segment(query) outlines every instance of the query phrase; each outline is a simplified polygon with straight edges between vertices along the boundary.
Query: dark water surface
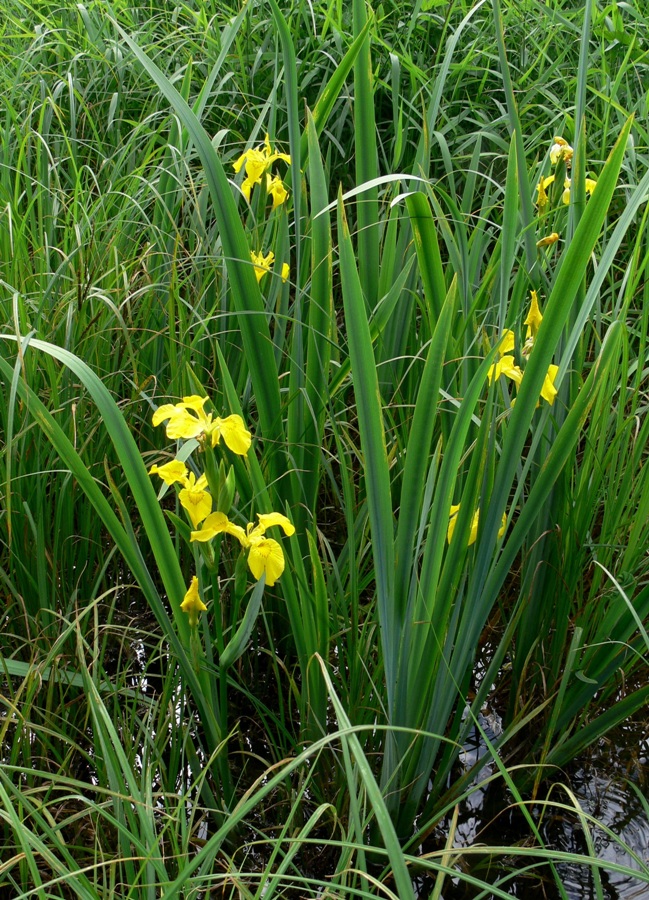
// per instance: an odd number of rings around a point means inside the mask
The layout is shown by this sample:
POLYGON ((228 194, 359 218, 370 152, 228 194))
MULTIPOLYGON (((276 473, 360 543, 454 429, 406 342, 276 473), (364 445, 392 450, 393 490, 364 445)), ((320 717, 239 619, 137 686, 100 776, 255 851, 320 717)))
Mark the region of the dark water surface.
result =
MULTIPOLYGON (((538 797, 549 801, 550 805, 536 804, 530 808, 546 849, 582 855, 588 854, 588 845, 577 813, 558 807, 578 805, 584 813, 598 820, 604 828, 589 822, 594 855, 605 863, 617 864, 640 871, 643 863, 646 871, 637 878, 600 868, 601 892, 599 896, 590 866, 556 861, 556 869, 568 900, 628 900, 649 900, 649 822, 646 803, 649 786, 649 738, 646 723, 633 722, 619 729, 608 739, 601 741, 589 754, 552 778, 554 785, 542 788, 538 797)), ((523 815, 512 804, 499 778, 485 788, 478 787, 460 806, 453 846, 458 849, 473 847, 477 844, 505 846, 538 846, 523 815)), ((457 863, 461 870, 493 883, 509 872, 512 878, 499 887, 511 896, 536 900, 560 900, 561 895, 547 863, 539 859, 539 866, 531 873, 516 874, 532 859, 510 856, 498 860, 467 854, 457 863)), ((445 883, 440 900, 470 900, 481 893, 458 878, 445 883)), ((486 751, 478 736, 466 745, 463 762, 468 768, 486 751)), ((433 886, 431 879, 423 877, 417 886, 420 899, 430 896, 433 886)), ((438 839, 443 842, 450 826, 448 820, 441 825, 438 839)), ((484 721, 480 725, 489 729, 495 723, 484 721)), ((485 768, 478 781, 490 774, 485 768)))

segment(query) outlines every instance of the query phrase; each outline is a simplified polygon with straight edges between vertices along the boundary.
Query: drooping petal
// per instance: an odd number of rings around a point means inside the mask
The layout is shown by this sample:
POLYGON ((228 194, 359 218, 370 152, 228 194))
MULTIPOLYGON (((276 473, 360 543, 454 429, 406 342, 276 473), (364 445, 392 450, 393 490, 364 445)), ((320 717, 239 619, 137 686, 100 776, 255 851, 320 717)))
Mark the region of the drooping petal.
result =
POLYGON ((244 196, 249 203, 250 201, 251 191, 253 185, 251 181, 247 178, 241 183, 241 190, 244 196))
POLYGON ((266 575, 266 582, 268 586, 273 586, 284 570, 285 564, 282 548, 276 540, 263 538, 251 546, 248 557, 248 565, 255 579, 259 580, 264 572, 266 575))
POLYGON ((519 386, 523 377, 522 370, 515 363, 514 357, 510 355, 505 355, 496 363, 489 368, 488 373, 488 377, 489 383, 503 375, 509 378, 519 386))
POLYGON ((198 587, 198 578, 194 576, 181 604, 181 610, 188 614, 190 627, 196 627, 198 623, 199 613, 207 610, 207 606, 200 599, 198 587))
POLYGON ((537 186, 537 196, 536 205, 541 213, 547 205, 549 201, 547 193, 547 188, 555 181, 555 176, 551 175, 544 178, 542 176, 537 186))
POLYGON ((289 278, 290 274, 290 267, 288 263, 283 263, 282 267, 281 274, 282 283, 286 283, 289 278))
POLYGON ((216 445, 222 437, 227 447, 236 454, 245 456, 250 448, 251 444, 251 434, 245 427, 243 420, 239 415, 234 414, 222 419, 217 417, 214 422, 211 430, 212 440, 212 446, 216 445))
POLYGON ((273 209, 275 209, 282 205, 286 200, 288 196, 288 192, 285 188, 283 183, 280 177, 267 175, 267 193, 272 197, 273 203, 273 209))
POLYGON ((237 175, 245 163, 247 158, 247 150, 234 162, 232 164, 234 170, 237 175))
POLYGON ((268 162, 260 152, 256 151, 249 151, 245 167, 246 176, 251 185, 257 184, 261 184, 262 178, 268 166, 268 162))
POLYGON ((551 364, 545 377, 541 392, 541 397, 547 401, 552 406, 558 392, 554 385, 554 383, 559 367, 553 364, 551 364))
POLYGON ((514 351, 515 341, 515 336, 513 331, 507 328, 503 333, 498 348, 498 352, 501 357, 514 351))
POLYGON ((171 485, 175 483, 180 483, 186 486, 188 479, 188 469, 184 462, 177 460, 174 460, 161 466, 153 465, 149 471, 149 475, 158 474, 167 485, 171 485))
POLYGON ((185 488, 179 492, 179 499, 181 504, 188 514, 190 518, 192 525, 196 529, 200 523, 210 515, 212 508, 212 497, 207 491, 200 489, 192 488, 185 488))

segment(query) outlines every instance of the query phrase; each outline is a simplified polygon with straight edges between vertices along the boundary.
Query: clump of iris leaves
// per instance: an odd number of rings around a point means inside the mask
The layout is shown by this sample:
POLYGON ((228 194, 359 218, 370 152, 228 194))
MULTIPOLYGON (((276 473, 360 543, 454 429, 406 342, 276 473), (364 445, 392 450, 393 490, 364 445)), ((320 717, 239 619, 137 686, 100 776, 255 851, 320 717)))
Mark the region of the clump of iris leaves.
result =
POLYGON ((564 897, 562 861, 589 866, 596 896, 603 896, 601 866, 649 884, 647 861, 602 862, 595 853, 599 825, 571 793, 563 767, 646 706, 649 514, 647 134, 647 17, 642 5, 498 0, 400 3, 324 2, 52 3, 5 0, 0 42, 1 566, 4 617, 0 647, 0 885, 4 896, 106 898, 244 896, 412 897, 422 871, 435 898, 459 883, 473 897, 510 897, 514 878, 564 897), (274 509, 291 520, 296 534, 281 540, 287 567, 272 587, 257 584, 224 541, 198 628, 202 656, 192 653, 181 603, 198 559, 173 488, 160 501, 148 468, 201 450, 152 427, 154 409, 189 395, 207 396, 216 416, 241 415, 253 437, 245 459, 219 446, 217 464, 241 523, 274 509), (490 780, 519 811, 528 833, 522 845, 454 847, 454 810, 458 802, 490 780), (243 185, 233 164, 267 137, 279 154, 278 181, 243 185), (584 856, 553 851, 542 844, 541 818, 558 809, 584 832, 584 856), (462 746, 488 700, 502 724, 472 770, 463 767, 462 746), (505 333, 522 381, 491 377, 505 333), (531 353, 525 329, 533 290, 543 317, 531 353), (558 393, 551 404, 540 397, 549 370, 558 393), (260 278, 250 256, 273 252, 260 278), (557 136, 575 152, 549 158, 557 136), (239 635, 238 652, 220 657, 231 636, 239 635), (472 872, 473 855, 492 865, 472 872))

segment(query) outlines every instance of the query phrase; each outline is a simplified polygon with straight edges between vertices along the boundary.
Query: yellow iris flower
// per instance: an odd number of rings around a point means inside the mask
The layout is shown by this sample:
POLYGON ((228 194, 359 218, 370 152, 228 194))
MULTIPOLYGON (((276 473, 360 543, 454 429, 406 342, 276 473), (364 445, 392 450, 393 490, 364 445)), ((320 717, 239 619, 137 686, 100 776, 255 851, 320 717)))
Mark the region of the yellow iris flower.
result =
POLYGON ((550 159, 552 165, 557 165, 560 159, 563 159, 567 164, 571 162, 574 153, 573 149, 566 140, 559 136, 555 136, 550 151, 550 159))
POLYGON ((172 440, 210 437, 212 447, 216 446, 222 438, 231 451, 239 455, 246 455, 251 445, 251 433, 245 428, 242 418, 237 415, 231 415, 223 419, 206 413, 203 408, 209 398, 193 395, 183 398, 182 402, 174 405, 165 403, 155 411, 152 419, 154 427, 167 420, 166 430, 167 436, 172 440))
POLYGON ((189 615, 189 625, 193 628, 197 626, 200 612, 207 610, 207 607, 200 598, 198 588, 198 578, 194 576, 181 604, 181 610, 189 615))
MULTIPOLYGON (((449 522, 447 530, 447 542, 450 544, 455 528, 460 507, 460 504, 451 506, 449 514, 449 522)), ((473 516, 467 546, 471 546, 477 539, 479 520, 479 510, 476 510, 473 516)), ((498 539, 504 535, 506 529, 507 519, 506 514, 503 514, 501 526, 498 532, 498 539)))
POLYGON ((287 517, 279 513, 258 514, 258 524, 249 523, 245 529, 231 522, 223 512, 214 512, 206 518, 200 529, 191 533, 191 541, 207 542, 219 534, 226 533, 237 538, 244 550, 248 550, 248 566, 257 581, 265 573, 267 586, 273 586, 284 570, 285 562, 282 548, 276 540, 265 538, 265 530, 276 525, 281 526, 287 536, 294 534, 295 528, 287 517))
POLYGON ((151 467, 149 474, 158 474, 168 486, 179 482, 183 487, 178 496, 181 504, 188 514, 194 529, 212 512, 212 498, 207 490, 207 477, 203 474, 197 480, 194 473, 190 471, 184 463, 178 460, 174 460, 160 467, 156 465, 151 467))
MULTIPOLYGON (((562 200, 565 205, 570 204, 571 178, 566 178, 564 182, 564 190, 562 194, 562 200)), ((585 178, 585 188, 586 192, 589 196, 592 195, 597 183, 595 180, 589 178, 585 178)))
POLYGON ((529 357, 541 323, 543 318, 539 307, 537 294, 535 290, 531 290, 531 302, 529 312, 523 324, 527 325, 526 334, 526 340, 522 352, 525 357, 529 357))
POLYGON ((266 178, 267 182, 267 194, 273 198, 273 209, 275 209, 282 205, 286 200, 288 196, 288 193, 284 186, 282 179, 276 175, 271 178, 270 174, 267 174, 266 178))
MULTIPOLYGON (((249 201, 252 188, 255 184, 261 184, 263 175, 267 172, 276 160, 282 160, 291 165, 291 159, 289 155, 281 153, 273 152, 268 134, 266 134, 264 143, 257 148, 245 151, 232 165, 236 174, 245 166, 246 177, 242 183, 241 189, 245 197, 249 201)), ((273 197, 275 208, 276 203, 273 197)))
POLYGON ((260 282, 262 277, 268 272, 269 272, 274 262, 275 257, 273 251, 271 251, 264 257, 262 252, 256 253, 252 250, 250 253, 255 270, 255 274, 258 282, 260 282))
POLYGON ((556 180, 554 174, 546 177, 541 177, 537 186, 537 197, 536 204, 540 213, 542 213, 548 204, 549 200, 547 192, 547 188, 556 180))
MULTIPOLYGON (((273 251, 271 251, 264 257, 262 253, 256 253, 251 250, 251 260, 254 266, 257 279, 259 283, 262 277, 270 271, 275 259, 273 251)), ((282 263, 281 276, 283 284, 288 280, 290 273, 290 268, 288 263, 282 263)))
POLYGON ((509 378, 519 386, 523 376, 522 370, 515 363, 514 356, 510 354, 513 351, 515 342, 513 331, 507 329, 502 335, 498 349, 499 356, 499 360, 489 368, 487 375, 489 383, 503 375, 509 378))

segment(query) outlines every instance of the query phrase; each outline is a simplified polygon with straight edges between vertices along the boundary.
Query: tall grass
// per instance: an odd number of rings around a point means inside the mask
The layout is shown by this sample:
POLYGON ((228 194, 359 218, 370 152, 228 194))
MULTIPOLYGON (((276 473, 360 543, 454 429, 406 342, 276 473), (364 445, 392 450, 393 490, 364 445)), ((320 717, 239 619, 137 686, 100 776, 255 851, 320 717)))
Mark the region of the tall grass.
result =
MULTIPOLYGON (((564 888, 527 803, 541 796, 543 779, 646 705, 649 507, 647 470, 646 123, 642 13, 627 7, 499 2, 397 5, 285 4, 114 6, 10 3, 3 24, 0 181, 0 300, 3 312, 0 482, 3 490, 1 577, 8 603, 0 654, 4 675, 1 884, 19 896, 197 896, 218 886, 250 896, 279 892, 412 896, 415 868, 433 872, 436 897, 458 872, 451 839, 429 858, 412 849, 470 791, 489 760, 528 820, 534 846, 520 851, 564 888), (254 434, 247 456, 221 448, 211 476, 234 523, 279 510, 297 529, 282 545, 287 565, 275 586, 256 583, 224 542, 215 556, 200 555, 173 489, 158 493, 146 469, 177 458, 198 466, 198 441, 166 441, 150 421, 155 408, 193 394, 208 395, 217 415, 240 415, 254 434), (488 698, 503 716, 503 732, 468 774, 458 765, 462 746, 488 698), (267 136, 287 200, 273 204, 270 179, 248 187, 235 162, 267 136), (179 605, 196 570, 214 601, 195 631, 179 605), (510 355, 523 381, 493 374, 510 355), (275 256, 261 276, 250 252, 275 256), (529 325, 532 292, 539 300, 543 320, 529 325), (557 134, 575 150, 550 158, 557 134), (557 396, 546 400, 551 371, 557 396)), ((510 896, 504 869, 491 883, 460 874, 475 896, 510 896)), ((586 864, 601 865, 591 844, 586 864)))

